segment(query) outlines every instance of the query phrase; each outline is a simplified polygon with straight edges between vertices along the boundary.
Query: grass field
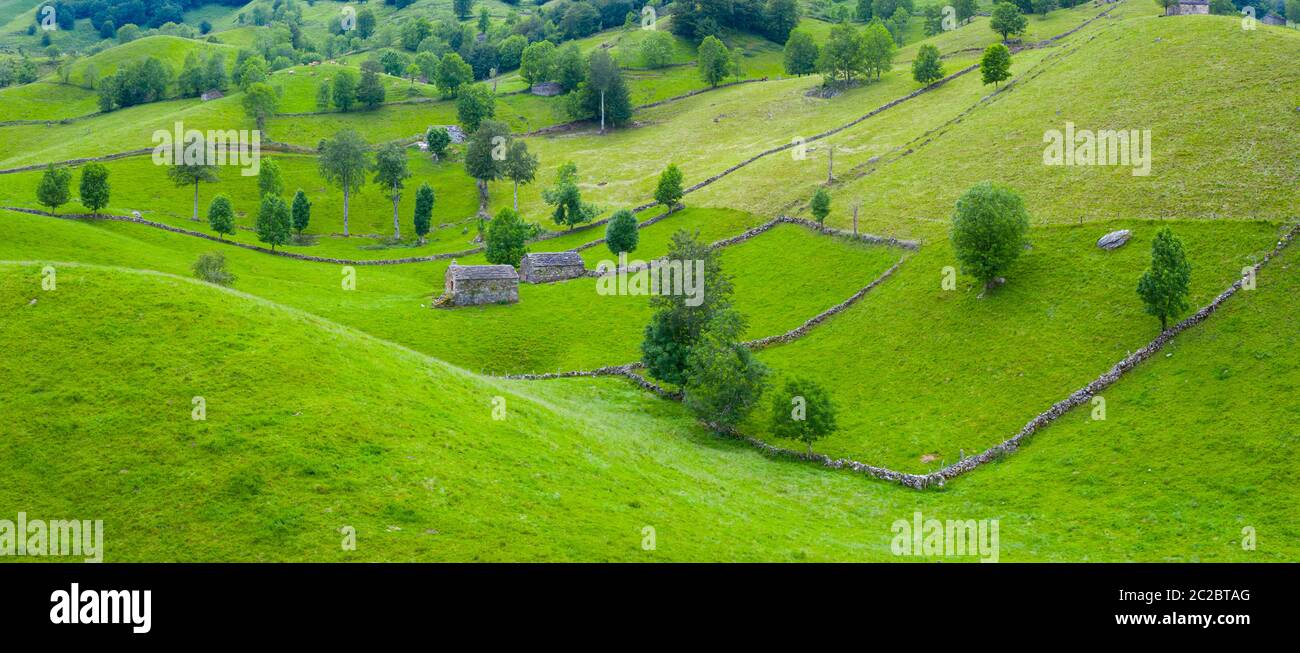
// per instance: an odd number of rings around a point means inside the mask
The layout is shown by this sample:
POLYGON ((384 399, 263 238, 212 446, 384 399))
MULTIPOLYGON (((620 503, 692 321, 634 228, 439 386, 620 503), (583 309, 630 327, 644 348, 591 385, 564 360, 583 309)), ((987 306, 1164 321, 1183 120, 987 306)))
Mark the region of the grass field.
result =
MULTIPOLYGON (((1104 391, 1104 420, 1085 407, 1063 415, 1013 454, 924 492, 784 458, 708 431, 681 406, 617 377, 511 382, 500 375, 588 369, 636 361, 650 310, 646 297, 600 295, 593 278, 519 287, 519 303, 432 310, 450 260, 347 267, 277 256, 136 224, 102 220, 63 220, 0 209, 0 491, 0 511, 104 519, 107 561, 893 561, 891 524, 918 511, 936 519, 999 519, 1002 561, 1292 561, 1300 558, 1300 530, 1289 512, 1300 497, 1300 373, 1296 364, 1300 254, 1292 245, 1262 271, 1258 282, 1104 391), (190 265, 217 250, 237 278, 228 290, 192 279, 190 265), (340 548, 345 526, 357 528, 357 550, 340 548), (644 527, 657 530, 657 551, 641 550, 644 527), (1259 533, 1257 550, 1239 545, 1245 526, 1259 533), (192 420, 193 397, 203 397, 207 419, 192 420)), ((522 217, 554 231, 542 194, 566 160, 577 164, 583 197, 603 214, 650 201, 662 168, 676 162, 690 186, 766 151, 846 125, 887 104, 891 107, 821 140, 759 158, 684 198, 685 208, 641 230, 633 259, 661 257, 679 229, 718 242, 784 214, 809 217, 808 200, 820 186, 831 192, 830 226, 918 240, 918 250, 864 244, 787 223, 720 252, 750 339, 786 332, 852 295, 901 260, 897 273, 796 341, 757 352, 777 383, 794 375, 818 381, 838 405, 838 429, 813 450, 916 474, 932 471, 997 443, 1158 335, 1134 289, 1161 226, 1181 236, 1193 267, 1190 302, 1196 308, 1220 294, 1294 225, 1298 177, 1294 29, 1241 30, 1234 16, 1159 17, 1151 2, 1124 2, 1032 15, 1006 84, 985 86, 977 69, 894 105, 920 88, 909 68, 921 44, 939 46, 947 74, 969 67, 996 37, 985 18, 926 39, 916 15, 892 68, 880 79, 820 98, 821 77, 783 78, 781 45, 729 30, 723 40, 744 50, 743 84, 636 111, 633 125, 599 134, 589 124, 526 138, 542 167, 519 195, 522 217), (948 237, 955 200, 983 178, 1019 191, 1031 218, 1028 248, 991 293, 962 273, 952 291, 940 284, 959 265, 948 237), (1070 122, 1080 129, 1151 130, 1150 175, 1120 167, 1043 165, 1044 136, 1070 122), (1134 238, 1115 252, 1096 247, 1099 236, 1124 227, 1134 238), (1041 43, 1092 20, 1067 38, 1041 43)), ((410 179, 399 205, 404 240, 392 243, 392 202, 371 182, 350 201, 350 238, 342 238, 342 193, 319 179, 316 155, 264 153, 281 164, 287 195, 301 187, 314 202, 308 242, 283 247, 291 253, 365 261, 452 253, 476 247, 478 194, 457 146, 445 162, 409 148, 410 179), (411 226, 415 189, 426 180, 437 194, 429 243, 416 244, 411 226)), ((0 170, 149 148, 154 129, 253 129, 236 91, 217 101, 170 100, 97 115, 92 90, 44 80, 0 90, 0 122, 51 121, 0 125, 0 170)), ((373 2, 381 32, 337 63, 277 71, 281 113, 266 120, 267 139, 309 147, 349 126, 375 145, 458 122, 455 105, 428 86, 386 76, 387 104, 374 111, 316 113, 316 85, 390 48, 403 22, 450 11, 450 0, 420 0, 401 10, 373 2)), ((106 211, 207 233, 207 223, 190 221, 194 188, 173 186, 147 155, 107 161, 113 193, 106 211)), ((577 41, 584 52, 606 47, 624 68, 636 105, 702 89, 692 44, 675 38, 672 67, 640 69, 642 30, 614 28, 577 41)), ((179 67, 189 51, 250 48, 259 28, 238 24, 239 7, 208 5, 187 13, 186 22, 210 21, 219 44, 156 35, 77 60, 72 80, 92 62, 100 76, 147 53, 179 67)), ((518 134, 568 121, 563 99, 525 95, 517 72, 498 77, 497 115, 518 134)), ((233 198, 239 244, 254 244, 255 180, 230 169, 198 191, 201 217, 217 192, 233 198)), ((38 170, 0 175, 0 207, 36 208, 38 170)), ((0 0, 0 47, 24 43, 33 2, 0 0)), ((302 3, 305 36, 319 39, 345 3, 302 3)), ((778 448, 803 449, 771 435, 769 394, 739 429, 778 448)), ((605 237, 601 226, 530 243, 530 251, 566 251, 605 237)), ((492 212, 512 203, 509 183, 489 184, 492 212)), ((588 269, 613 256, 599 243, 580 252, 588 269)), ((824 40, 830 24, 805 15, 802 25, 824 40)), ((523 8, 486 1, 497 21, 523 8)), ((460 264, 486 263, 482 254, 458 255, 460 264)), ((75 197, 60 213, 85 211, 75 197)))
POLYGON ((58 291, 41 293, 38 266, 4 266, 5 341, 15 333, 48 333, 0 361, 16 384, 5 385, 4 422, 18 426, 0 445, 9 464, 0 502, 36 513, 74 511, 105 519, 107 560, 709 560, 725 549, 736 560, 898 560, 890 554, 888 524, 917 510, 938 518, 1001 519, 1001 560, 1286 560, 1296 556, 1296 525, 1283 516, 1295 500, 1294 431, 1276 431, 1258 409, 1258 395, 1295 397, 1293 367, 1283 362, 1296 338, 1269 327, 1300 287, 1291 257, 1282 260, 1290 274, 1262 278, 1259 291, 1178 344, 1170 360, 1146 367, 1114 388, 1112 420, 1099 425, 1071 415, 1016 458, 938 492, 921 493, 803 464, 776 462, 692 427, 677 406, 650 398, 620 381, 503 384, 471 375, 318 318, 182 280, 122 270, 61 266, 58 291), (265 393, 265 384, 310 375, 314 391, 265 393), (1244 552, 1236 541, 1246 524, 1258 529, 1260 549, 1244 552), (1230 407, 1255 416, 1246 430, 1217 418, 1230 407), (342 526, 357 528, 357 551, 340 549, 342 526), (639 547, 643 526, 657 529, 657 551, 639 547), (71 337, 82 351, 106 352, 92 361, 66 355, 71 337), (206 399, 206 422, 190 419, 194 395, 206 399), (507 419, 491 420, 492 398, 506 397, 507 419), (1216 382, 1198 361, 1230 371, 1216 382), (1161 414, 1186 431, 1165 428, 1150 415, 1161 414), (164 355, 153 333, 169 332, 164 355), (1260 382, 1243 387, 1233 371, 1260 382), (337 373, 314 374, 324 364, 337 373), (1178 433, 1198 433, 1189 444, 1178 433))

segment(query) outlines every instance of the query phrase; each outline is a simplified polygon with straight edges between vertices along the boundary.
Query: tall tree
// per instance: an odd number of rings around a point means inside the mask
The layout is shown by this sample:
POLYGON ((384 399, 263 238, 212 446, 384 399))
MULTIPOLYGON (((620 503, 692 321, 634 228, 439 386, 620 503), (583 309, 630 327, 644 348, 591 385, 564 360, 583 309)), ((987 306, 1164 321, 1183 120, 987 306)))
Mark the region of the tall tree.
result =
POLYGON ((268 158, 260 163, 258 173, 258 183, 259 197, 269 194, 278 195, 282 195, 284 191, 283 177, 280 167, 275 159, 268 158))
POLYGON ((661 174, 654 195, 656 202, 665 207, 666 210, 672 210, 681 200, 684 195, 683 184, 683 176, 680 170, 674 163, 670 163, 661 174))
POLYGON ((485 256, 489 263, 517 266, 527 252, 526 241, 530 231, 528 227, 511 208, 503 208, 489 224, 485 240, 485 256))
POLYGON ((983 84, 994 83, 996 87, 1000 82, 1010 78, 1010 69, 1011 57, 1009 49, 1004 44, 996 43, 987 47, 980 61, 981 76, 983 84))
POLYGON ((867 74, 874 73, 876 78, 880 79, 883 73, 891 69, 896 49, 896 44, 894 39, 881 21, 873 19, 863 33, 863 52, 867 74))
POLYGON ((819 225, 823 225, 826 218, 829 214, 831 207, 831 196, 825 187, 818 187, 810 202, 810 209, 815 219, 819 225))
POLYGON ((841 23, 832 27, 829 39, 821 50, 820 58, 818 66, 822 73, 832 80, 852 81, 856 74, 867 72, 868 63, 866 50, 867 46, 864 34, 848 23, 841 23))
POLYGON ((208 208, 208 222, 211 229, 218 234, 220 239, 235 232, 234 217, 233 209, 230 201, 225 195, 217 194, 212 199, 208 208))
POLYGON ((258 238, 261 242, 269 244, 274 252, 276 246, 286 244, 289 240, 291 229, 291 219, 289 207, 280 196, 268 194, 262 197, 255 225, 258 238))
POLYGON ((168 168, 167 173, 171 181, 178 187, 193 185, 194 189, 192 220, 198 221, 199 186, 200 182, 214 182, 218 180, 217 170, 215 166, 205 163, 188 164, 177 162, 168 168))
POLYGON ((475 131, 483 121, 495 116, 495 97, 492 91, 484 84, 475 84, 461 90, 457 103, 457 115, 465 131, 471 133, 475 131))
POLYGON ((701 78, 712 87, 715 87, 727 77, 731 66, 730 55, 725 45, 716 36, 706 36, 699 46, 697 53, 697 64, 701 78))
POLYGON ((567 162, 559 168, 555 185, 543 191, 543 199, 554 208, 552 215, 553 221, 558 225, 570 228, 589 221, 597 214, 597 209, 582 200, 581 192, 577 184, 578 175, 576 164, 567 162))
POLYGON ((687 382, 688 357, 710 323, 716 318, 737 333, 743 331, 737 327, 742 323, 732 307, 732 281, 722 270, 715 252, 696 235, 680 230, 672 235, 665 265, 679 264, 701 272, 703 286, 697 296, 682 292, 666 292, 651 296, 650 303, 655 312, 646 328, 642 346, 642 360, 651 376, 667 383, 683 385, 687 382))
POLYGON ((1190 284, 1191 264, 1187 260, 1183 244, 1170 228, 1164 227, 1157 234, 1152 244, 1152 258, 1150 267, 1145 271, 1139 280, 1137 292, 1144 302, 1146 312, 1160 319, 1162 332, 1167 329, 1169 319, 1178 317, 1189 308, 1188 297, 1190 284))
POLYGON ((683 404, 705 422, 725 426, 733 426, 741 422, 759 402, 766 386, 767 368, 746 348, 738 343, 733 329, 719 327, 724 321, 715 316, 710 322, 698 342, 689 350, 685 386, 683 392, 683 404))
POLYGON ((338 71, 332 82, 333 105, 342 112, 347 112, 356 104, 357 76, 350 70, 344 69, 338 71))
POLYGON ((510 179, 513 184, 513 209, 518 212, 518 189, 521 184, 529 184, 534 180, 538 164, 538 158, 529 152, 526 143, 521 140, 516 140, 511 143, 507 153, 503 168, 504 176, 510 179))
POLYGON ((938 48, 931 44, 924 44, 919 49, 916 57, 913 61, 912 70, 914 80, 924 85, 929 85, 943 78, 944 72, 938 48))
POLYGON ((44 172, 36 190, 37 200, 43 206, 49 207, 52 212, 56 212, 58 207, 70 201, 70 185, 71 175, 70 171, 64 168, 56 168, 50 163, 44 172))
POLYGON ((990 20, 990 28, 1001 36, 1004 41, 1010 37, 1021 34, 1027 29, 1027 20, 1016 5, 1009 2, 999 2, 993 8, 990 20))
POLYGON ((110 199, 111 188, 108 169, 100 163, 90 163, 82 168, 79 189, 80 202, 86 207, 90 209, 93 214, 97 215, 99 210, 107 205, 110 199))
POLYGON ((505 162, 509 151, 510 141, 509 127, 503 122, 492 120, 484 120, 468 139, 464 156, 466 173, 477 181, 480 195, 480 213, 486 215, 488 204, 488 182, 495 181, 505 175, 505 162))
POLYGON ((259 130, 265 130, 265 119, 277 111, 279 100, 279 96, 275 88, 264 82, 260 82, 251 85, 246 89, 241 102, 247 116, 254 119, 259 130))
POLYGON ((413 221, 415 232, 422 246, 425 242, 425 237, 430 231, 432 219, 432 212, 436 199, 433 189, 425 181, 416 191, 413 221))
POLYGON ((600 133, 605 132, 606 96, 609 90, 616 84, 616 80, 621 77, 621 73, 617 65, 604 48, 597 48, 591 52, 588 62, 587 83, 592 92, 599 95, 600 133))
POLYGON ((791 33, 799 23, 799 10, 796 0, 767 0, 763 10, 762 27, 766 36, 776 43, 786 43, 791 33))
POLYGON ((323 179, 341 189, 344 195, 343 216, 344 237, 349 236, 348 223, 349 199, 352 191, 360 188, 365 183, 367 171, 370 169, 369 146, 356 130, 346 129, 336 134, 334 138, 325 141, 322 145, 318 163, 320 173, 323 179))
POLYGON ((790 35, 785 45, 784 52, 784 69, 787 74, 799 76, 815 73, 820 52, 810 33, 801 29, 795 29, 790 35))
POLYGON ((372 110, 380 106, 386 98, 386 92, 378 73, 373 70, 363 70, 356 92, 357 100, 367 108, 372 110))
POLYGON ((555 45, 546 39, 527 46, 523 51, 521 59, 520 73, 524 80, 531 86, 535 84, 552 80, 554 75, 554 69, 555 45))
POLYGON ((379 148, 376 154, 374 181, 384 189, 393 203, 394 240, 400 239, 399 204, 405 179, 411 176, 408 170, 405 149, 394 143, 387 143, 379 148))
POLYGON ((443 55, 439 66, 435 84, 441 93, 447 97, 455 97, 463 86, 470 84, 473 80, 473 70, 458 53, 450 52, 443 55))
POLYGON ((987 291, 996 285, 998 279, 1023 252, 1029 223, 1029 216, 1019 195, 1010 188, 985 180, 975 185, 963 194, 956 204, 950 236, 963 272, 972 275, 984 283, 987 291))
POLYGON ((308 226, 310 221, 311 203, 302 189, 298 189, 294 194, 291 205, 292 227, 300 238, 303 232, 308 226))

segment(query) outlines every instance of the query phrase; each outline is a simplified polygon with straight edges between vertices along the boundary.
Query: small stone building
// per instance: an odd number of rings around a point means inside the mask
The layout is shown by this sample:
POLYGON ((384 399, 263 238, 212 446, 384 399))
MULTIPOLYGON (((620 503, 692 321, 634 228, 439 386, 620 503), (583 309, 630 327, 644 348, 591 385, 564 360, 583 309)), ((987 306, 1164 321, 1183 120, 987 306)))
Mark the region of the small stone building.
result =
POLYGON ((586 272, 584 261, 577 252, 569 251, 562 252, 526 253, 521 262, 519 272, 524 281, 528 283, 547 283, 585 276, 586 272))
POLYGON ((1261 20, 1262 23, 1273 26, 1285 26, 1287 23, 1286 19, 1275 13, 1270 13, 1265 16, 1261 20))
POLYGON ((533 85, 530 89, 531 94, 544 97, 549 97, 558 95, 562 92, 562 88, 560 84, 555 82, 541 82, 533 85))
POLYGON ((201 101, 208 101, 224 97, 224 94, 218 89, 211 89, 201 94, 201 101))
POLYGON ((516 303, 518 299, 518 286, 519 276, 512 265, 476 265, 462 266, 453 262, 446 271, 444 294, 434 305, 462 306, 507 303, 516 303))
POLYGON ((1209 4, 1208 0, 1180 0, 1175 4, 1169 5, 1166 9, 1166 16, 1183 15, 1209 15, 1209 4))

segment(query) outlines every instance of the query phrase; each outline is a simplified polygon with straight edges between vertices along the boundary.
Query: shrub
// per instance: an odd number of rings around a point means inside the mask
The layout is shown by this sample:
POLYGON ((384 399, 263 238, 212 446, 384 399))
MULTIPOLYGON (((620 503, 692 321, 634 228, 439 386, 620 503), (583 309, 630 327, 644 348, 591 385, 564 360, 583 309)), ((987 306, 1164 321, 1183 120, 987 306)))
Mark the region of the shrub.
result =
POLYGON ((224 255, 219 252, 202 253, 192 266, 192 271, 195 277, 210 283, 223 286, 230 286, 236 279, 235 275, 228 271, 224 255))

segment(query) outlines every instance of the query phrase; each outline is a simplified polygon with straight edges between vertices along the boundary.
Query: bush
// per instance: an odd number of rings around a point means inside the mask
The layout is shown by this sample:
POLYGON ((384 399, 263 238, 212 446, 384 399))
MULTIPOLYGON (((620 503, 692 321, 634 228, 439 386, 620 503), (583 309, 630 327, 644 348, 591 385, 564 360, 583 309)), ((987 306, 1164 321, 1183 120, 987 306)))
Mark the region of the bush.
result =
POLYGON ((606 243, 610 251, 616 255, 621 253, 634 251, 638 245, 639 237, 638 225, 635 217, 630 210, 624 209, 614 214, 607 225, 606 234, 606 243))
POLYGON ((192 271, 195 277, 210 283, 223 286, 230 286, 237 279, 226 267, 226 261, 223 254, 219 252, 202 253, 192 266, 192 271))

